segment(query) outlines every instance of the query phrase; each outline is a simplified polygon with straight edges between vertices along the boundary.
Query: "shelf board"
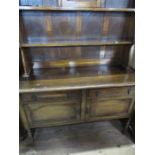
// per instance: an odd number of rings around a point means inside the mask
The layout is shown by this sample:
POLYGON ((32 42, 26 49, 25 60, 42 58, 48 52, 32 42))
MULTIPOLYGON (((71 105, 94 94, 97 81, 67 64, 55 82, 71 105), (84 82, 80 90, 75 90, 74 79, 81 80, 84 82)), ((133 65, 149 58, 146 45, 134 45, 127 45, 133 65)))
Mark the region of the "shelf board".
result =
POLYGON ((29 11, 87 11, 102 12, 135 12, 135 9, 133 8, 83 8, 67 7, 47 7, 43 6, 45 7, 39 6, 20 6, 19 9, 20 11, 24 10, 29 11))
POLYGON ((58 60, 52 61, 36 62, 38 61, 34 62, 33 63, 33 67, 34 69, 43 68, 51 68, 66 67, 73 67, 88 66, 99 65, 99 64, 101 65, 110 64, 112 60, 109 58, 107 58, 103 60, 97 59, 82 59, 72 60, 74 59, 70 60, 58 60))
POLYGON ((22 47, 57 47, 72 46, 101 46, 116 45, 130 45, 134 43, 131 41, 104 41, 106 42, 102 41, 71 41, 73 42, 69 41, 68 42, 66 41, 67 42, 63 41, 59 42, 61 41, 57 42, 45 43, 23 43, 19 45, 22 47))
POLYGON ((134 72, 130 70, 127 70, 122 67, 118 66, 98 65, 99 66, 84 67, 66 68, 46 69, 34 69, 32 73, 29 80, 20 80, 20 88, 19 93, 42 92, 55 91, 70 90, 82 89, 97 88, 116 87, 127 86, 134 86, 135 82, 134 72))

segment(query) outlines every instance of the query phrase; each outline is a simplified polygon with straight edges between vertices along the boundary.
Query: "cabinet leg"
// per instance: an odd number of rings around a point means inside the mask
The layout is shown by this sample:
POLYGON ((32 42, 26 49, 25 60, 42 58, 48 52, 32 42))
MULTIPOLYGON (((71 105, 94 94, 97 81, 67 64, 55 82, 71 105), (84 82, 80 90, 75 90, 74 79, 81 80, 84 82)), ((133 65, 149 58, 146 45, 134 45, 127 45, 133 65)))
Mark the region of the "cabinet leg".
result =
POLYGON ((26 132, 28 132, 27 145, 34 145, 34 140, 31 130, 30 129, 26 132))
POLYGON ((21 76, 24 78, 29 78, 30 77, 30 73, 25 73, 21 76))
POLYGON ((127 122, 123 130, 123 133, 126 134, 128 130, 130 123, 132 119, 132 117, 130 117, 127 122))

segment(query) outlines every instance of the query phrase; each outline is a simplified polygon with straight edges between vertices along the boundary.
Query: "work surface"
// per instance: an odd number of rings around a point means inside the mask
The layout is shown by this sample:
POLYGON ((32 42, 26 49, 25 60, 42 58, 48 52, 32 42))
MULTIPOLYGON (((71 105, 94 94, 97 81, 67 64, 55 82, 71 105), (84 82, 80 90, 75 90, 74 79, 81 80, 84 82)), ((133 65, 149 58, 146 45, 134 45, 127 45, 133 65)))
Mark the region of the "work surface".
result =
MULTIPOLYGON (((20 155, 67 155, 76 153, 80 153, 97 150, 111 148, 118 148, 129 145, 133 145, 132 141, 126 136, 124 135, 120 132, 121 128, 121 125, 119 121, 115 121, 109 122, 110 121, 107 121, 103 122, 99 122, 76 125, 64 126, 59 127, 47 128, 37 129, 35 136, 35 146, 33 147, 27 147, 21 146, 20 149, 20 155)), ((76 155, 80 155, 80 154, 74 154, 76 155)), ((103 154, 98 154, 101 155, 105 155, 103 154)), ((86 154, 82 154, 81 155, 85 155, 86 154)), ((129 154, 124 154, 127 155, 129 154)))
POLYGON ((48 91, 55 91, 77 89, 98 88, 110 87, 129 86, 133 86, 134 84, 135 76, 133 72, 134 71, 128 71, 125 69, 121 67, 111 67, 103 65, 103 66, 88 67, 78 68, 54 69, 56 70, 50 69, 35 69, 32 74, 31 78, 28 80, 21 80, 20 83, 20 90, 19 88, 20 93, 24 93, 48 91))

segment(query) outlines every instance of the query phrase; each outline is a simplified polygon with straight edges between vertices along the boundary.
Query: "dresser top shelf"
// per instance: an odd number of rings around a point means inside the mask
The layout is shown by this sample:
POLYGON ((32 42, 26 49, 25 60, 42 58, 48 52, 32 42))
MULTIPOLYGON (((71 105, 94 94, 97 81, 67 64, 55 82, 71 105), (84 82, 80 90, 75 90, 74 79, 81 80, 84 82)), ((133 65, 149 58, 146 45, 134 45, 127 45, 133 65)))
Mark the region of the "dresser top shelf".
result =
POLYGON ((22 47, 58 47, 73 46, 106 46, 110 45, 108 46, 113 45, 131 45, 134 43, 131 41, 125 41, 111 40, 105 41, 107 40, 101 41, 103 40, 90 40, 88 41, 82 40, 80 41, 49 41, 51 42, 47 41, 46 42, 40 41, 36 42, 34 41, 33 43, 33 41, 30 43, 23 43, 19 45, 22 47))
POLYGON ((98 8, 82 7, 84 8, 79 7, 75 8, 77 7, 56 7, 40 6, 20 6, 19 9, 21 12, 22 10, 25 11, 23 10, 28 11, 86 11, 101 12, 135 12, 135 9, 133 8, 98 8))
POLYGON ((53 91, 70 90, 82 89, 97 88, 115 87, 128 86, 133 86, 135 83, 134 71, 133 71, 129 69, 127 70, 120 66, 116 66, 98 65, 99 66, 78 67, 72 68, 42 69, 34 69, 31 75, 29 80, 20 80, 20 88, 19 92, 22 93, 43 92, 53 91))

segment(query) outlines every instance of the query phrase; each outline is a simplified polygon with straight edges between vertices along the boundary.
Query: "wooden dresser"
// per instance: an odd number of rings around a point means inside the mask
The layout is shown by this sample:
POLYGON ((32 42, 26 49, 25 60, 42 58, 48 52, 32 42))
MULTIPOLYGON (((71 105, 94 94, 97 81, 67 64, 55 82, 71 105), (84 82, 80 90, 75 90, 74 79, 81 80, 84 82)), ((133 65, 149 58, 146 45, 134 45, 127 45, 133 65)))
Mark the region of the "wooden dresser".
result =
POLYGON ((19 14, 20 16, 20 51, 22 66, 20 80, 20 86, 19 90, 20 96, 20 116, 31 138, 31 129, 35 128, 88 122, 114 119, 129 118, 134 106, 134 94, 135 76, 134 71, 128 64, 130 48, 134 43, 134 21, 135 19, 134 0, 20 0, 19 14))

